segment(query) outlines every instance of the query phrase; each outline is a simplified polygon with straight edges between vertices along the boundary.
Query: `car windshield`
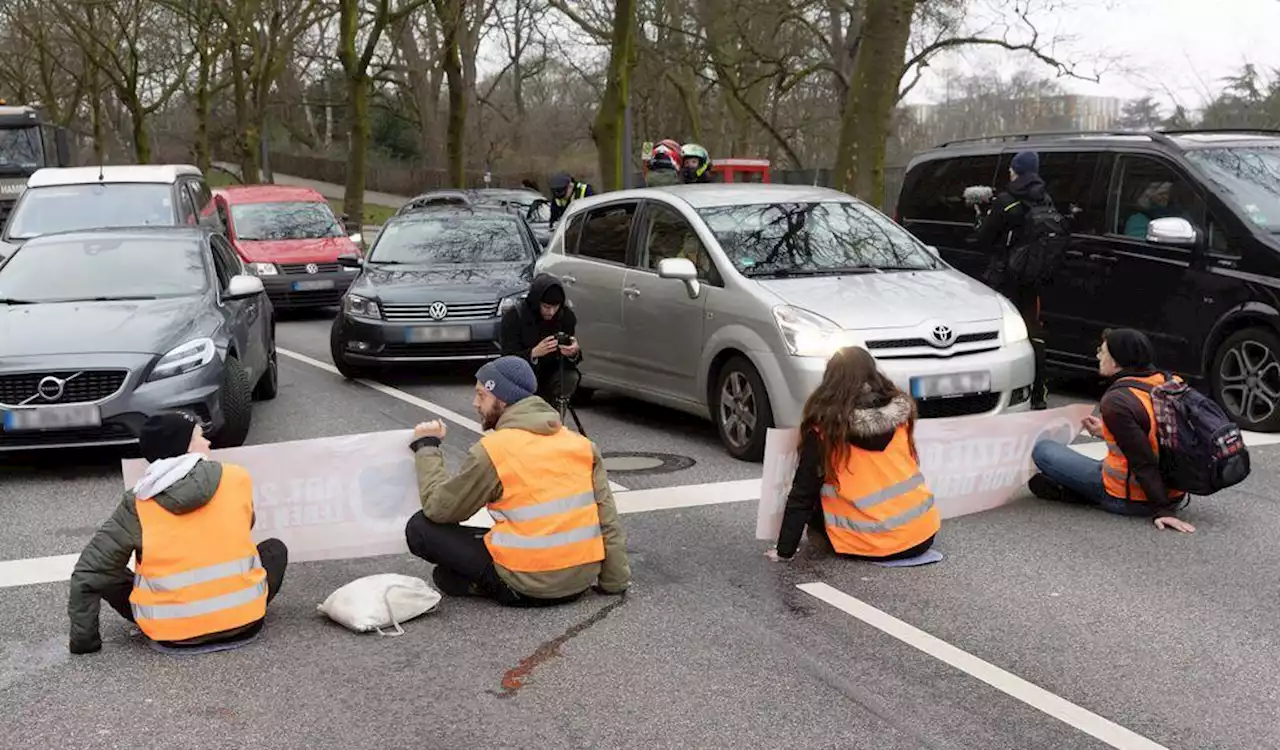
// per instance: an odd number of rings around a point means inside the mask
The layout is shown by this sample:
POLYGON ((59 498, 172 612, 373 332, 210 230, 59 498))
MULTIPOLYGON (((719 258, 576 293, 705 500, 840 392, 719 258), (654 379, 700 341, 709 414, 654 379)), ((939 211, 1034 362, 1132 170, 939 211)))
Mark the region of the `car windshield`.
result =
POLYGON ((91 229, 155 225, 170 226, 175 225, 171 185, 157 183, 135 184, 110 183, 106 184, 93 183, 75 185, 28 188, 9 220, 8 237, 15 239, 27 239, 50 233, 91 229))
POLYGON ((507 215, 487 216, 450 215, 446 216, 426 216, 409 214, 406 218, 388 223, 378 236, 369 254, 369 263, 432 264, 465 264, 532 260, 532 253, 526 244, 516 218, 507 215))
POLYGON ((1246 218, 1272 233, 1280 233, 1280 147, 1249 147, 1245 148, 1217 148, 1188 151, 1188 158, 1204 170, 1210 178, 1223 189, 1223 197, 1246 218))
POLYGON ((237 239, 252 241, 269 241, 342 237, 344 233, 328 204, 311 201, 297 201, 231 205, 230 212, 237 239))
POLYGON ((699 213, 735 267, 746 276, 816 275, 938 269, 943 266, 929 251, 903 229, 870 207, 855 202, 817 202, 736 205, 701 209, 699 213))
POLYGON ((186 239, 130 237, 126 239, 106 238, 74 239, 29 244, 18 250, 0 269, 0 304, 42 303, 67 301, 143 299, 197 295, 208 291, 209 277, 201 243, 186 239))
POLYGON ((39 128, 33 126, 25 127, 0 129, 0 172, 30 170, 40 167, 42 163, 42 152, 39 128))

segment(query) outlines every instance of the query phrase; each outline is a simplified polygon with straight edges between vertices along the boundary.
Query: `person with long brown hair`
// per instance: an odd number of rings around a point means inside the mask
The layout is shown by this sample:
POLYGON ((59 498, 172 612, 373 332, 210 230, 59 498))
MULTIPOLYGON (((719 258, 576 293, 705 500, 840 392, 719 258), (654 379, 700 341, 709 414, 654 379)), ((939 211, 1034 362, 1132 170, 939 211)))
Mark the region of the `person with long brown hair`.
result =
POLYGON ((875 360, 864 348, 844 347, 828 363, 821 383, 805 402, 802 419, 800 456, 775 549, 766 553, 773 560, 788 560, 794 555, 807 524, 810 539, 824 541, 839 555, 878 561, 901 560, 920 556, 930 548, 941 525, 933 495, 921 475, 913 435, 916 416, 915 402, 877 369, 875 360))

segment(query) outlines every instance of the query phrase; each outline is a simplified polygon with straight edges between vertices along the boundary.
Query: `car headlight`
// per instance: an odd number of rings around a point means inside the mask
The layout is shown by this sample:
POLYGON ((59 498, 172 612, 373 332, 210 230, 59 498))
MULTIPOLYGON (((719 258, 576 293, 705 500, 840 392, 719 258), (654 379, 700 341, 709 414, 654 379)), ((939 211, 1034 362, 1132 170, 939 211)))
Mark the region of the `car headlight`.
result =
POLYGON ((1022 315, 1010 301, 1001 295, 1000 299, 1002 310, 1002 334, 1006 345, 1019 343, 1028 339, 1028 330, 1022 315))
POLYGON ((155 381, 191 372, 207 365, 216 357, 217 349, 214 340, 207 338, 200 338, 185 343, 172 349, 159 360, 148 377, 148 381, 155 381))
POLYGON ((277 275, 279 271, 276 265, 272 263, 255 263, 246 264, 249 271, 253 274, 259 276, 264 276, 277 275))
POLYGON ((773 308, 773 314, 788 350, 793 356, 830 358, 837 351, 843 347, 861 345, 861 341, 849 332, 845 331, 832 321, 804 309, 785 305, 781 305, 773 308))
POLYGON ((501 317, 507 310, 517 307, 523 303, 527 296, 527 292, 503 298, 499 303, 498 313, 501 317))
POLYGON ((360 317, 374 319, 381 319, 381 312, 378 302, 372 299, 353 294, 349 294, 343 297, 343 312, 354 317, 360 317))

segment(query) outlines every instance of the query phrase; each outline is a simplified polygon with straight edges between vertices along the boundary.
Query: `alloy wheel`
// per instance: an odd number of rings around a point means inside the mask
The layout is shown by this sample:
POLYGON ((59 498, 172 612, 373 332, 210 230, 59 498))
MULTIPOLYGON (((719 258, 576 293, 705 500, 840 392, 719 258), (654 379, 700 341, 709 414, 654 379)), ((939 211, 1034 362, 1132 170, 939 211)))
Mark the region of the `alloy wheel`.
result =
POLYGON ((1280 405, 1280 362, 1269 346, 1254 340, 1244 340, 1224 353, 1220 364, 1218 376, 1220 390, 1224 403, 1233 414, 1255 424, 1263 422, 1272 416, 1280 405))
POLYGON ((757 402, 751 384, 743 372, 734 370, 727 376, 721 390, 719 401, 720 421, 723 426, 725 436, 735 449, 744 449, 753 437, 757 421, 757 402))

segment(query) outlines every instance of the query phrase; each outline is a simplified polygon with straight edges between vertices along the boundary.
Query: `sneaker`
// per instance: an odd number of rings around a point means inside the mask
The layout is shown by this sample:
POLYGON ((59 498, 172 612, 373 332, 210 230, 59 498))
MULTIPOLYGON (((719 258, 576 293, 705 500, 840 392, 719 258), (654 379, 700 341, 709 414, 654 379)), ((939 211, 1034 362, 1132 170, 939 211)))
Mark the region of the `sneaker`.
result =
POLYGON ((1030 406, 1031 410, 1036 411, 1046 410, 1048 407, 1047 403, 1048 393, 1047 387, 1042 387, 1037 394, 1033 392, 1030 406))
POLYGON ((1036 473, 1028 482, 1028 488, 1033 495, 1039 499, 1055 501, 1062 501, 1066 499, 1066 495, 1065 488, 1042 473, 1036 473))
POLYGON ((432 579, 439 591, 445 595, 457 597, 474 596, 479 593, 478 586, 455 572, 441 566, 437 565, 432 572, 432 579))

